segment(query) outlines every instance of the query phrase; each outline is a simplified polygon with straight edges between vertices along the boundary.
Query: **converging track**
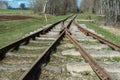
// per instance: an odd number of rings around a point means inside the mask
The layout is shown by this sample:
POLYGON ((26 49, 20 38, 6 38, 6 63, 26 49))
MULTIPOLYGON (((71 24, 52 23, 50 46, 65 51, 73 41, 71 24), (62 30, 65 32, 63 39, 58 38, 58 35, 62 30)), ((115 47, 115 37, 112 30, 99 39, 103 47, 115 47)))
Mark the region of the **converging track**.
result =
POLYGON ((47 26, 43 29, 41 29, 31 34, 0 49, 0 60, 1 58, 0 67, 0 80, 113 80, 120 79, 119 76, 120 76, 119 67, 120 67, 119 62, 102 61, 107 58, 112 58, 115 56, 120 57, 120 46, 108 41, 101 37, 96 33, 95 32, 93 33, 86 27, 77 23, 74 21, 77 16, 71 16, 63 20, 57 22, 49 26, 47 26), (110 50, 110 48, 114 49, 115 50, 110 50), (111 70, 115 70, 116 71, 111 71, 111 70))

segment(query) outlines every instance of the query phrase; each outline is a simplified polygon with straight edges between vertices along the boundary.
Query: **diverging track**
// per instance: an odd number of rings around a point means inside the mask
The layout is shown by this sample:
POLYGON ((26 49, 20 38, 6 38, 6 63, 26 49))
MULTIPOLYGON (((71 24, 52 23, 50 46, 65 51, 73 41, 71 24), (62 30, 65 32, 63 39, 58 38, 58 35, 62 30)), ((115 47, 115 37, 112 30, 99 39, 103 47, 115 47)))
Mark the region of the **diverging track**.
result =
POLYGON ((0 58, 2 61, 0 63, 1 64, 0 69, 0 79, 5 80, 18 80, 19 76, 20 78, 21 74, 23 74, 20 80, 34 80, 38 79, 40 72, 40 71, 42 64, 49 62, 51 52, 54 51, 59 44, 62 39, 63 39, 65 33, 64 29, 62 32, 62 26, 66 20, 73 16, 70 16, 63 20, 57 22, 49 26, 50 27, 45 27, 44 29, 36 31, 29 35, 6 46, 0 49, 0 58), (46 47, 51 46, 48 48, 46 47), (28 70, 27 71, 27 72, 24 71, 28 70), (32 63, 32 67, 31 65, 32 63), (29 68, 30 66, 30 70, 29 68), (41 53, 43 54, 40 54, 41 53))
POLYGON ((24 43, 24 45, 27 45, 31 39, 35 40, 36 37, 40 37, 39 36, 47 33, 57 25, 60 23, 64 23, 65 21, 71 17, 73 16, 71 16, 63 20, 61 20, 53 24, 52 25, 41 30, 39 30, 30 35, 27 36, 23 38, 12 43, 7 45, 0 49, 0 60, 2 60, 5 56, 8 51, 12 49, 13 50, 18 50, 20 46, 20 45, 24 43))
POLYGON ((118 52, 120 50, 119 46, 106 40, 105 40, 96 34, 90 32, 88 28, 84 25, 78 24, 74 22, 75 16, 72 19, 68 20, 71 16, 67 18, 56 23, 51 25, 52 26, 47 27, 21 39, 6 46, 1 49, 0 50, 0 59, 2 60, 0 63, 1 64, 0 69, 0 80, 52 80, 115 80, 119 80, 120 78, 120 74, 119 70, 120 65, 118 60, 117 60, 114 58, 116 58, 120 57, 120 52, 118 52), (114 59, 116 60, 112 61, 109 61, 110 59, 114 59))

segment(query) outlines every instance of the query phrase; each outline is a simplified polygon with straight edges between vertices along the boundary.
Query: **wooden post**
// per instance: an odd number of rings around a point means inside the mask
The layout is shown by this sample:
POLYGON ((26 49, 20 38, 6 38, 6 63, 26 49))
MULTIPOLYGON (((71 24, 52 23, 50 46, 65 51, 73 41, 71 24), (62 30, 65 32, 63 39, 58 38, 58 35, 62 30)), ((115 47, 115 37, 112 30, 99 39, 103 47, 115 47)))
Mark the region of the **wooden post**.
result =
POLYGON ((43 11, 46 23, 48 19, 47 20, 47 16, 46 13, 45 13, 48 0, 46 0, 43 11))
POLYGON ((46 23, 48 21, 46 13, 44 13, 46 23))

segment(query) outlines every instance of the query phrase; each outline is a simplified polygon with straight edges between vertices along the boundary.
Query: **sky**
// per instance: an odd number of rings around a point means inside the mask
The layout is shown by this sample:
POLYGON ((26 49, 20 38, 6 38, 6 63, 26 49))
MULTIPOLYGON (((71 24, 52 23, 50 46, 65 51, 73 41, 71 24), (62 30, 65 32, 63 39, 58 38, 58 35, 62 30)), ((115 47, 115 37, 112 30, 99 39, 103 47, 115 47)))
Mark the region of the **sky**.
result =
POLYGON ((82 0, 77 0, 78 9, 79 7, 80 9, 80 4, 82 0))
MULTIPOLYGON (((77 0, 77 4, 78 8, 80 8, 80 4, 82 0, 77 0)), ((13 1, 11 0, 2 0, 4 1, 13 1)), ((1 1, 1 0, 0 0, 0 1, 1 1)))

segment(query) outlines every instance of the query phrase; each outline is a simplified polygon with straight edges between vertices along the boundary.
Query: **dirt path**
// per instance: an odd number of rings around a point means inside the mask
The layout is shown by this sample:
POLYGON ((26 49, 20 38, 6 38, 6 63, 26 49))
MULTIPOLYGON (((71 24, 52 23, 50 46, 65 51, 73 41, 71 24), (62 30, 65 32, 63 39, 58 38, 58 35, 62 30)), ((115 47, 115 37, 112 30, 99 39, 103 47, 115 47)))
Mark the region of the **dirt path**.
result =
POLYGON ((35 17, 27 16, 15 15, 13 16, 0 16, 0 21, 4 21, 15 20, 20 20, 33 18, 35 17))

